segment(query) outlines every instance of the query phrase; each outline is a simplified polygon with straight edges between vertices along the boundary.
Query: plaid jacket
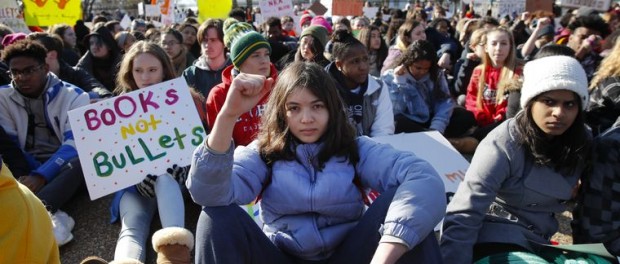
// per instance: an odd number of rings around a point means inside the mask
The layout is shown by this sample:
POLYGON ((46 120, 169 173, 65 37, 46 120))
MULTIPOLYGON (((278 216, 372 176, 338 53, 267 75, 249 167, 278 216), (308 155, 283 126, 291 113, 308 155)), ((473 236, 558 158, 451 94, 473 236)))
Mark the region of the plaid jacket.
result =
POLYGON ((575 243, 603 243, 609 252, 614 255, 620 256, 620 127, 617 127, 601 135, 595 139, 592 160, 592 167, 582 180, 582 186, 578 200, 578 204, 573 214, 573 236, 575 243))

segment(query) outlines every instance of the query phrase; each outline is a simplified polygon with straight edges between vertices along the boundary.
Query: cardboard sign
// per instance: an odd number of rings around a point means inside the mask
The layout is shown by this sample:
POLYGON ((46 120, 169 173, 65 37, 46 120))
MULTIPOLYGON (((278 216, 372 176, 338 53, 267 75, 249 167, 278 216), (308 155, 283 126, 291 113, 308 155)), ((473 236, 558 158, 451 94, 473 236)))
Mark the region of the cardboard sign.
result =
POLYGON ((283 16, 293 16, 294 14, 292 0, 260 0, 259 5, 263 18, 267 19, 270 17, 275 17, 280 18, 283 16))
POLYGON ((160 175, 175 164, 179 166, 185 166, 190 164, 193 151, 205 138, 205 131, 202 125, 185 79, 181 77, 79 108, 73 110, 68 113, 75 141, 87 187, 92 200, 136 184, 142 181, 147 174, 160 175))
POLYGON ((311 11, 316 15, 324 15, 328 10, 329 9, 319 2, 314 2, 311 6, 307 8, 307 9, 311 11))
POLYGON ((553 12, 553 6, 554 0, 527 0, 526 3, 526 7, 525 5, 526 11, 527 11, 531 13, 540 10, 549 12, 553 12))
POLYGON ((359 16, 363 15, 363 8, 364 2, 361 0, 333 0, 332 5, 332 16, 338 15, 339 16, 359 16))
POLYGON ((606 11, 609 9, 611 0, 561 0, 560 6, 565 7, 571 8, 588 7, 601 11, 606 11))
POLYGON ((2 1, 0 4, 0 23, 4 24, 10 28, 15 32, 31 33, 25 22, 23 15, 20 11, 20 9, 15 1, 2 1))

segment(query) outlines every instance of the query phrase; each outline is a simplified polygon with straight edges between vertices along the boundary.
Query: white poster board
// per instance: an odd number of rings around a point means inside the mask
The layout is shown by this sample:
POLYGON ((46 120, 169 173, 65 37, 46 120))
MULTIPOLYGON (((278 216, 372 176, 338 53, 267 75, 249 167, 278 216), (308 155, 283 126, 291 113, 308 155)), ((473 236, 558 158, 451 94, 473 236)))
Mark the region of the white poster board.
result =
POLYGON ((498 2, 497 11, 497 13, 492 14, 496 17, 502 17, 506 15, 507 15, 511 16, 513 13, 519 15, 524 12, 525 12, 526 8, 526 0, 514 0, 508 1, 505 0, 498 2))
POLYGON ((23 14, 18 6, 16 1, 10 0, 5 1, 0 1, 0 23, 4 24, 10 28, 15 32, 31 33, 27 26, 24 20, 23 14))
POLYGON ((154 5, 146 4, 144 5, 145 11, 145 16, 148 17, 159 17, 161 14, 161 10, 159 5, 154 5))
POLYGON ((199 117, 185 79, 181 77, 76 109, 69 112, 69 117, 77 150, 90 197, 93 200, 141 182, 147 174, 160 175, 175 164, 179 166, 186 166, 190 164, 193 151, 205 139, 205 132, 199 117))
MULTIPOLYGON (((428 131, 430 132, 404 133, 389 136, 375 137, 373 139, 378 142, 390 144, 395 148, 400 150, 413 152, 417 156, 429 162, 433 168, 437 171, 443 181, 445 189, 448 204, 454 195, 459 185, 463 180, 466 172, 469 166, 469 162, 437 131, 428 131)), ((435 227, 435 231, 440 230, 443 220, 435 227)))
POLYGON ((611 0, 561 0, 560 6, 570 8, 588 7, 601 11, 606 11, 609 9, 611 0))
POLYGON ((121 20, 120 23, 121 27, 125 30, 129 31, 131 23, 131 19, 130 18, 126 13, 121 20))
POLYGON ((363 10, 364 16, 372 20, 373 19, 375 18, 378 11, 379 11, 379 7, 363 7, 363 10))
POLYGON ((292 0, 260 0, 259 5, 261 12, 262 18, 266 20, 270 17, 275 17, 280 18, 283 16, 294 16, 294 11, 293 7, 292 0))
POLYGON ((451 199, 458 186, 462 181, 469 166, 469 162, 437 131, 428 131, 430 132, 408 133, 403 133, 389 136, 375 137, 373 139, 378 142, 391 144, 396 149, 413 152, 417 156, 429 162, 439 174, 443 180, 447 197, 451 199))

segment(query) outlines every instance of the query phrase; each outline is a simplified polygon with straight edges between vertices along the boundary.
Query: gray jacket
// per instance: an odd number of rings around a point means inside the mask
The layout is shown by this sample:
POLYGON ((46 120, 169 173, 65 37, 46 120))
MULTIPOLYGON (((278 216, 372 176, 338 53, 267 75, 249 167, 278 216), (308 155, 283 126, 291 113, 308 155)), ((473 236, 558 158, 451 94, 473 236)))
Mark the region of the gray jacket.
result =
POLYGON ((583 170, 583 163, 570 175, 563 175, 548 166, 535 165, 526 153, 526 148, 517 142, 516 120, 509 119, 494 130, 481 142, 463 181, 459 186, 449 205, 443 225, 440 246, 444 262, 453 264, 464 263, 472 263, 472 250, 475 243, 503 243, 514 244, 532 250, 533 246, 530 241, 549 245, 549 239, 558 229, 558 223, 553 214, 566 210, 565 201, 571 199, 572 192, 583 170))

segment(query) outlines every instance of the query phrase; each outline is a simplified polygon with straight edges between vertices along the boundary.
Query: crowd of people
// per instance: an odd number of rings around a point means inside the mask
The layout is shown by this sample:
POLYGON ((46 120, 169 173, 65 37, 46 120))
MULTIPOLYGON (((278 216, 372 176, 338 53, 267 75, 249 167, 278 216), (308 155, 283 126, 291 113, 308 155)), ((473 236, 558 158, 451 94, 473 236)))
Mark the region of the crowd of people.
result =
MULTIPOLYGON (((110 207, 112 223, 121 223, 112 263, 145 263, 150 239, 162 263, 250 263, 555 263, 567 259, 603 263, 618 263, 606 257, 545 247, 559 228, 555 216, 575 202, 573 227, 575 243, 602 243, 612 255, 620 256, 620 72, 620 5, 603 12, 584 7, 560 13, 540 11, 496 17, 477 14, 471 6, 448 17, 443 6, 429 1, 408 6, 406 10, 382 8, 374 17, 327 17, 300 10, 300 22, 288 16, 265 18, 263 24, 256 24, 244 9, 233 9, 227 19, 208 19, 201 23, 191 16, 182 23, 160 28, 137 17, 126 30, 115 20, 95 15, 90 29, 84 22, 54 25, 41 32, 19 33, 1 24, 0 101, 0 200, 20 221, 1 220, 0 262, 59 262, 58 248, 72 241, 75 220, 61 209, 86 187, 67 111, 183 76, 208 136, 191 157, 191 166, 173 166, 115 194, 110 207), (425 131, 438 131, 461 153, 471 158, 471 165, 453 197, 447 202, 442 179, 430 164, 413 154, 373 141, 373 137, 425 131), (198 219, 185 219, 184 192, 203 209, 198 219), (261 227, 239 206, 259 201, 261 227), (151 222, 157 214, 163 226, 150 238, 151 222), (198 221, 196 230, 185 229, 186 221, 198 221), (379 194, 373 202, 368 199, 367 190, 379 194), (444 219, 437 237, 433 228, 444 219)), ((93 255, 82 263, 108 263, 93 255)))

